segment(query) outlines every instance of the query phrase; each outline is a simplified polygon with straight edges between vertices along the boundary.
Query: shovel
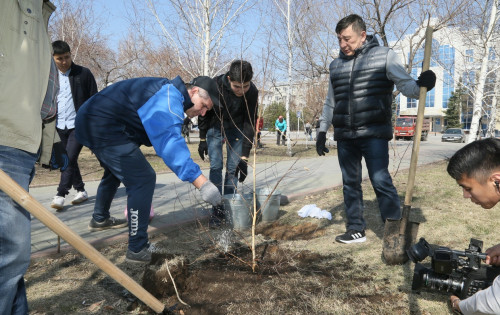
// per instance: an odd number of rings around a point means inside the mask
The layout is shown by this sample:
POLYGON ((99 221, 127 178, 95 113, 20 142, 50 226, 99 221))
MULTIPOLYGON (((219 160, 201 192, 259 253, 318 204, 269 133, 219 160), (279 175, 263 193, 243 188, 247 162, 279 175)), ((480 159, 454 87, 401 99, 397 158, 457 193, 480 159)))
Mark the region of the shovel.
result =
POLYGON ((50 212, 18 184, 7 175, 4 171, 0 170, 0 190, 2 190, 21 206, 53 231, 60 236, 87 258, 93 262, 103 271, 133 294, 157 313, 161 313, 165 311, 165 306, 157 299, 100 253, 93 247, 72 230, 53 214, 50 212))
MULTIPOLYGON (((383 240, 383 256, 387 263, 391 265, 401 264, 405 263, 408 259, 406 251, 415 242, 418 232, 418 228, 419 222, 414 222, 410 220, 411 204, 420 144, 424 116, 426 95, 427 91, 427 87, 420 87, 419 102, 417 115, 416 128, 413 141, 413 146, 404 203, 402 217, 400 220, 386 220, 385 224, 383 240)), ((432 44, 432 38, 433 28, 429 26, 426 27, 424 57, 422 71, 429 70, 432 44)))

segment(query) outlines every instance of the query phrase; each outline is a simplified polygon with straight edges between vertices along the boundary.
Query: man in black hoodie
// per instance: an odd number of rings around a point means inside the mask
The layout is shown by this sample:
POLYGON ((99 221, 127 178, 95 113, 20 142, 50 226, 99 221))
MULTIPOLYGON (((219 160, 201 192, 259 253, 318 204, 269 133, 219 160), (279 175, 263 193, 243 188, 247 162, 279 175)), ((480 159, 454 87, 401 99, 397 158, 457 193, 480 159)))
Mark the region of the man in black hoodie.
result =
POLYGON ((376 194, 382 221, 401 219, 400 199, 388 171, 389 156, 388 143, 393 137, 392 122, 392 107, 394 84, 404 96, 418 99, 420 86, 430 90, 435 86, 436 75, 430 70, 421 73, 416 81, 407 73, 397 55, 390 48, 381 46, 373 35, 366 35, 366 25, 360 16, 353 14, 340 20, 336 27, 340 50, 339 57, 332 61, 329 68, 330 76, 328 93, 320 120, 320 127, 316 144, 318 155, 324 155, 328 151, 325 147, 327 130, 334 125, 334 137, 337 142, 338 159, 342 173, 344 202, 347 220, 345 233, 335 237, 336 241, 342 243, 357 243, 366 241, 365 230, 366 225, 363 215, 363 197, 361 188, 362 172, 361 160, 364 158, 372 185, 376 194))
MULTIPOLYGON (((253 72, 250 62, 242 60, 236 60, 231 63, 229 71, 225 74, 215 77, 219 89, 221 107, 208 112, 204 117, 199 117, 200 142, 198 150, 200 157, 204 160, 207 154, 210 161, 210 171, 209 180, 216 185, 221 194, 230 195, 234 193, 237 185, 239 172, 239 181, 243 182, 246 178, 248 157, 253 143, 257 116, 257 110, 258 90, 252 82, 253 72), (227 157, 225 178, 223 181, 223 146, 225 142, 227 157)), ((225 217, 223 206, 213 206, 212 211, 210 226, 218 226, 225 217)))

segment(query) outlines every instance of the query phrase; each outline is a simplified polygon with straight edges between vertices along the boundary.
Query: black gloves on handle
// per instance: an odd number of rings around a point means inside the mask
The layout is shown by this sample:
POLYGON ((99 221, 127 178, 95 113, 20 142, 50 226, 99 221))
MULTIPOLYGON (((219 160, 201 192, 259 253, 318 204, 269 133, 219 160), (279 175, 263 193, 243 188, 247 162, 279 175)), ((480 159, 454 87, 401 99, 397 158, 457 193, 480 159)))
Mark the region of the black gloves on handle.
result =
POLYGON ((235 176, 238 178, 238 172, 239 174, 239 181, 240 183, 244 181, 246 179, 248 172, 248 160, 244 159, 240 159, 240 161, 237 167, 235 172, 235 176))
POLYGON ((329 149, 325 147, 326 143, 326 132, 319 132, 316 143, 316 149, 319 156, 324 156, 326 152, 327 154, 329 151, 329 149))
POLYGON ((205 155, 208 155, 208 146, 206 140, 207 139, 200 139, 200 141, 198 149, 199 156, 200 156, 202 160, 205 160, 205 155))
POLYGON ((428 70, 421 73, 416 82, 419 87, 426 87, 428 91, 432 90, 434 88, 436 81, 436 77, 435 73, 431 70, 428 70))

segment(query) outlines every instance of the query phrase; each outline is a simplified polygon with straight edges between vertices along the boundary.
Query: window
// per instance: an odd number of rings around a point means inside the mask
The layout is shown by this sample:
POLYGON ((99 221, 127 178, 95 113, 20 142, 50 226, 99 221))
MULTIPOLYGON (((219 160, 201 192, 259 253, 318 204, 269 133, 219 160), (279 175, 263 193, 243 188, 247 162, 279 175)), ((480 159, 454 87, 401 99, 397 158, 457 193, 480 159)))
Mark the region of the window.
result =
POLYGON ((473 49, 468 49, 470 50, 466 50, 465 55, 466 58, 466 62, 471 63, 475 62, 473 57, 474 53, 473 49))

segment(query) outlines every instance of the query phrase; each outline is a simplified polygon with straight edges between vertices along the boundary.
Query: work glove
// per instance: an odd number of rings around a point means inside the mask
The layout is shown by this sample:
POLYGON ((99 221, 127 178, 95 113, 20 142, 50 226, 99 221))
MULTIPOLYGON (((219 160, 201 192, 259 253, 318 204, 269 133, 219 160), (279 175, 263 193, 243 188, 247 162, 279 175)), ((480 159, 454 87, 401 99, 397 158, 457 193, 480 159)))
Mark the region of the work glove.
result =
POLYGON ((428 92, 434 88, 436 80, 436 76, 434 72, 432 70, 428 70, 423 72, 419 75, 419 76, 416 82, 419 87, 426 87, 428 92))
POLYGON ((199 188, 201 195, 202 199, 213 206, 217 206, 221 204, 222 202, 222 197, 219 191, 215 185, 211 182, 208 180, 199 188))
POLYGON ((238 179, 238 172, 239 174, 239 182, 242 183, 246 179, 248 172, 248 160, 246 159, 241 159, 237 167, 235 173, 235 175, 238 179))
POLYGON ((206 140, 207 139, 200 139, 198 150, 199 155, 203 161, 204 159, 205 161, 205 155, 208 155, 208 146, 206 140))
POLYGON ((329 151, 329 149, 325 147, 326 141, 326 132, 319 132, 316 143, 316 149, 319 156, 324 156, 326 152, 327 154, 329 151))

